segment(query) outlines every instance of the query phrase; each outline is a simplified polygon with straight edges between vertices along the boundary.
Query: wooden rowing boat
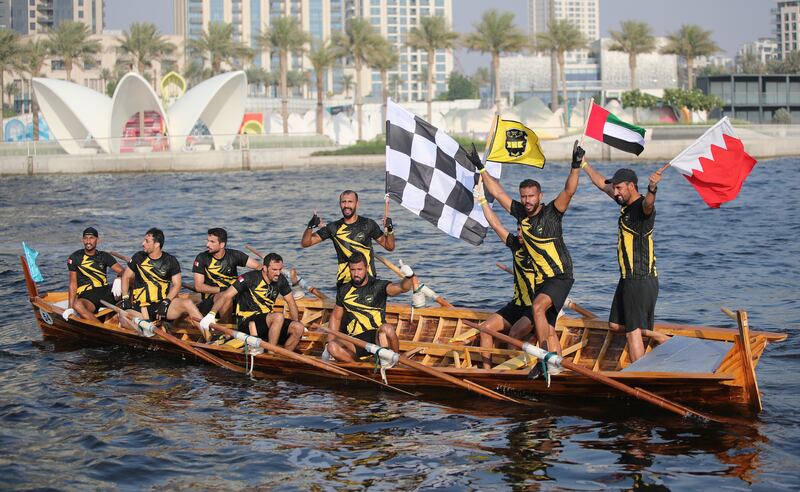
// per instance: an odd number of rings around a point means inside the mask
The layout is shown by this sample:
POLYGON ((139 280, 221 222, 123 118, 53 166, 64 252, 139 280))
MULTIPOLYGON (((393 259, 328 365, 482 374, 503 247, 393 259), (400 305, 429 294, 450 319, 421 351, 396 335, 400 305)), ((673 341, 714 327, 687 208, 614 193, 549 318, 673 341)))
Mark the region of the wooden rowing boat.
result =
MULTIPOLYGON (((739 329, 657 323, 655 330, 666 335, 678 335, 662 346, 666 347, 676 340, 689 341, 689 349, 662 357, 654 341, 645 337, 647 355, 635 364, 630 364, 624 335, 609 330, 606 322, 592 317, 584 311, 585 317, 562 316, 556 324, 565 359, 620 382, 696 408, 723 415, 753 415, 762 409, 754 370, 769 343, 786 340, 787 334, 749 330, 745 313, 739 312, 739 329), (686 363, 686 350, 694 350, 692 343, 714 346, 716 360, 712 369, 692 371, 692 363, 686 363), (669 364, 671 360, 682 360, 666 370, 638 370, 639 363, 649 360, 669 364)), ((391 304, 387 308, 388 322, 396 326, 402 354, 414 361, 480 385, 518 395, 584 397, 621 397, 621 393, 582 375, 569 371, 553 376, 550 388, 543 379, 529 379, 528 375, 535 361, 520 351, 497 348, 489 350, 495 368, 480 369, 481 351, 474 332, 465 322, 480 322, 490 315, 492 311, 455 307, 438 307, 412 310, 409 305, 391 304)), ((37 323, 46 338, 75 338, 87 342, 127 345, 188 354, 159 337, 148 338, 121 327, 113 310, 99 313, 100 323, 73 317, 64 322, 61 314, 66 306, 67 292, 40 293, 21 257, 29 297, 37 323)), ((229 362, 243 366, 249 362, 262 372, 287 376, 305 376, 363 381, 330 371, 326 372, 284 357, 267 353, 248 358, 240 346, 204 344, 198 330, 187 322, 177 322, 169 330, 190 344, 229 362)), ((326 335, 313 329, 325 326, 334 305, 331 300, 302 299, 297 302, 302 321, 309 329, 296 351, 317 358, 323 353, 326 335)), ((441 381, 414 370, 399 366, 386 370, 388 384, 422 391, 447 385, 441 381)), ((334 364, 377 381, 374 359, 362 362, 334 364)), ((707 353, 687 354, 701 366, 708 367, 707 353)))

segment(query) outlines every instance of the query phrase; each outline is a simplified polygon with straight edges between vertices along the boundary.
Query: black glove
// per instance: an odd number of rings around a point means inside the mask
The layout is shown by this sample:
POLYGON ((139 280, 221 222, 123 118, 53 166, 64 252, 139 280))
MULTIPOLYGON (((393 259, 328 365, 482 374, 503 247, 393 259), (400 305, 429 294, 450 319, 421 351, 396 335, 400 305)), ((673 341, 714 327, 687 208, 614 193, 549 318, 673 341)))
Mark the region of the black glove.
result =
POLYGON ((485 168, 485 167, 479 155, 473 142, 471 152, 466 155, 470 161, 476 168, 481 173, 485 168))
POLYGON ((166 298, 159 302, 157 307, 156 316, 157 319, 167 319, 167 314, 169 306, 172 299, 166 298))
POLYGON ((585 155, 585 151, 579 144, 578 140, 575 140, 573 147, 572 159, 571 166, 573 169, 577 169, 581 167, 582 162, 585 155))
POLYGON ((121 300, 119 304, 119 307, 124 310, 128 310, 133 308, 132 307, 131 301, 129 296, 124 296, 121 300))
POLYGON ((321 218, 317 215, 315 213, 309 221, 307 227, 308 229, 312 229, 319 226, 321 222, 321 218))
POLYGON ((393 226, 392 219, 389 217, 388 216, 385 220, 385 228, 388 234, 393 232, 393 226))

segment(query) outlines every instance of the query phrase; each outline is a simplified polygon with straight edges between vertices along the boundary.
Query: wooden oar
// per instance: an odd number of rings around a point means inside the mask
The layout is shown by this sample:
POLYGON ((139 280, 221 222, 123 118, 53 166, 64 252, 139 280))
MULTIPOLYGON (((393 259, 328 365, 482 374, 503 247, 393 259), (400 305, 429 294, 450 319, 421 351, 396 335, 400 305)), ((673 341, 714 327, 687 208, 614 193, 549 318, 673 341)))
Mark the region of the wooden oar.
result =
POLYGON ((500 269, 508 273, 513 275, 513 270, 502 263, 498 262, 496 262, 495 265, 500 269))
MULTIPOLYGON (((375 254, 375 258, 396 274, 401 279, 405 277, 401 270, 396 265, 386 258, 380 255, 375 254)), ((435 299, 435 303, 436 302, 443 307, 451 308, 454 306, 441 296, 437 296, 435 299)), ((418 289, 419 283, 415 277, 414 282, 414 290, 418 289)))
POLYGON ((123 261, 126 263, 130 263, 130 257, 126 256, 114 251, 109 251, 110 254, 123 261))
POLYGON ((586 319, 593 319, 597 318, 597 315, 591 311, 583 307, 576 302, 569 298, 567 298, 567 302, 564 305, 579 314, 586 319))
MULTIPOLYGON (((460 387, 475 393, 500 401, 511 402, 519 404, 525 404, 523 402, 499 393, 483 386, 465 379, 460 379, 441 371, 412 360, 400 354, 396 353, 400 364, 445 381, 455 386, 460 387)), ((329 335, 349 342, 361 348, 366 350, 368 344, 364 341, 350 336, 340 332, 324 328, 323 330, 329 335)))
MULTIPOLYGON (((202 349, 196 347, 174 336, 165 330, 154 329, 154 333, 160 338, 173 344, 207 362, 232 371, 240 373, 246 373, 246 370, 240 366, 228 362, 202 349)), ((117 312, 121 316, 123 316, 130 321, 130 314, 118 307, 101 299, 103 305, 117 312)))
MULTIPOLYGON (((320 300, 324 300, 328 297, 316 288, 317 287, 310 286, 308 289, 310 293, 316 297, 320 300)), ((252 253, 258 257, 261 262, 266 255, 262 252, 249 245, 245 245, 246 249, 247 249, 252 253)))
MULTIPOLYGON (((660 407, 684 417, 693 417, 705 421, 721 422, 718 419, 701 413, 640 388, 634 388, 601 374, 594 372, 587 368, 555 355, 554 358, 560 366, 595 380, 639 399, 660 407)), ((498 339, 523 350, 527 353, 540 359, 546 355, 547 351, 472 322, 464 319, 464 324, 482 331, 498 339)))
MULTIPOLYGON (((351 376, 378 384, 389 389, 396 391, 415 398, 417 395, 358 373, 336 365, 329 362, 303 355, 269 343, 260 338, 259 345, 263 348, 298 362, 315 367, 322 370, 336 374, 340 376, 351 376)), ((235 337, 235 331, 215 323, 211 323, 210 327, 229 336, 235 337)))

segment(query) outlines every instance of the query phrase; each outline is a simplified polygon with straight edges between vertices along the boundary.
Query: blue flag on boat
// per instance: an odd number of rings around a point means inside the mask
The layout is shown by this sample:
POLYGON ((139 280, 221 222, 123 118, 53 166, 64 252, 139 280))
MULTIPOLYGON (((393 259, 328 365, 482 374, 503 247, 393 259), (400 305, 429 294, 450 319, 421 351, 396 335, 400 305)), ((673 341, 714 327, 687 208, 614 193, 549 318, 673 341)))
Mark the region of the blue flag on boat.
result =
POLYGON ((36 282, 43 282, 43 277, 36 263, 37 258, 39 253, 31 247, 29 247, 23 240, 22 245, 26 261, 33 280, 36 282))

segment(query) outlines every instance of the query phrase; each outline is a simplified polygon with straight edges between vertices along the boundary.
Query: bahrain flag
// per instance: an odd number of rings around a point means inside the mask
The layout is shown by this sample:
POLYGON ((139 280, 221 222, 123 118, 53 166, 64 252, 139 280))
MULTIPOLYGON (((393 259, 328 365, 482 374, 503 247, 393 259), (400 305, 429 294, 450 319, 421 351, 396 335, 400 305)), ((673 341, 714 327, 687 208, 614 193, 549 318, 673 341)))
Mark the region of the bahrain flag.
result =
POLYGON ((755 165, 757 161, 745 152, 743 144, 736 136, 728 118, 724 117, 670 162, 671 166, 681 173, 695 188, 707 205, 712 208, 718 208, 721 204, 735 199, 747 177, 755 165))

